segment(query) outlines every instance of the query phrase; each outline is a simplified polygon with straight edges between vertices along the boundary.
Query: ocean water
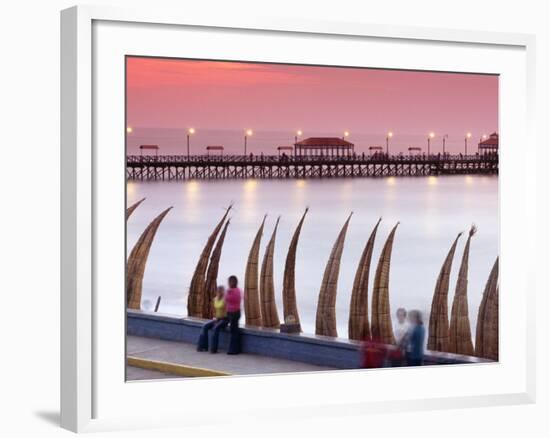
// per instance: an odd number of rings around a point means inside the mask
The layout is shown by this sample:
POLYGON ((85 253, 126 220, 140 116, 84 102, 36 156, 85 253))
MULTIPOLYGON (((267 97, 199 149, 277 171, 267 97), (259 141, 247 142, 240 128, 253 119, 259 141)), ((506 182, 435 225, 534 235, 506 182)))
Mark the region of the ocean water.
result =
POLYGON ((323 273, 333 244, 347 216, 353 211, 341 263, 336 306, 338 335, 346 338, 350 296, 357 263, 377 218, 382 217, 375 244, 370 276, 369 301, 376 267, 381 249, 391 228, 399 221, 393 248, 390 276, 390 301, 393 314, 398 307, 421 310, 427 323, 436 279, 446 254, 458 232, 465 232, 458 245, 453 265, 449 295, 449 309, 452 302, 457 274, 467 233, 473 222, 479 229, 472 240, 470 256, 468 292, 470 319, 474 336, 478 308, 485 283, 499 250, 498 181, 497 176, 433 176, 408 178, 301 180, 235 180, 215 181, 127 182, 127 200, 129 205, 142 198, 147 198, 127 221, 128 253, 150 221, 169 205, 174 207, 161 224, 151 249, 144 277, 142 307, 151 309, 157 297, 162 296, 159 312, 186 316, 186 300, 192 274, 206 240, 230 203, 234 204, 220 264, 218 283, 224 283, 228 275, 237 275, 243 287, 246 260, 253 240, 264 214, 268 215, 261 245, 260 263, 277 217, 281 217, 275 248, 274 271, 277 306, 282 321, 282 283, 284 264, 291 237, 305 208, 310 208, 301 233, 296 260, 296 286, 298 307, 304 331, 314 333, 316 307, 323 273))

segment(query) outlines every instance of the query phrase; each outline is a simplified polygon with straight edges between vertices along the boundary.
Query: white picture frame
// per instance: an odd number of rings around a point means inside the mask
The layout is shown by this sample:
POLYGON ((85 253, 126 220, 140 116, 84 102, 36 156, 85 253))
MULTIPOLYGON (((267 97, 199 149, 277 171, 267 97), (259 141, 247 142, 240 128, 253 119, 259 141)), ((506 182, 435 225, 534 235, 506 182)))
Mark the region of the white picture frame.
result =
MULTIPOLYGON (((204 421, 208 413, 200 409, 201 394, 214 386, 230 392, 237 384, 243 394, 236 409, 249 415, 269 416, 274 408, 279 416, 290 415, 294 418, 375 412, 523 403, 535 401, 534 282, 534 256, 529 250, 535 242, 535 192, 535 167, 536 147, 533 136, 534 86, 534 36, 528 35, 347 23, 250 17, 228 20, 215 14, 202 16, 180 11, 136 10, 78 5, 61 13, 61 343, 61 426, 75 432, 198 424, 204 421), (350 54, 336 49, 359 44, 372 44, 376 67, 418 69, 418 61, 405 56, 390 60, 377 45, 404 46, 438 54, 438 59, 424 58, 422 69, 450 71, 475 71, 502 75, 500 99, 501 149, 501 215, 502 311, 501 340, 503 351, 501 362, 491 369, 478 365, 391 371, 398 392, 381 392, 387 378, 386 370, 364 371, 361 377, 372 391, 347 394, 340 389, 357 385, 357 371, 336 372, 320 376, 316 374, 155 382, 131 385, 119 380, 124 364, 124 354, 117 358, 124 333, 124 292, 117 295, 124 273, 124 247, 115 247, 124 233, 123 207, 118 189, 108 193, 112 183, 118 184, 124 178, 123 149, 105 150, 104 143, 122 139, 124 124, 120 118, 120 67, 120 54, 178 55, 180 48, 162 39, 181 31, 189 36, 194 32, 213 41, 226 31, 236 40, 234 52, 224 58, 250 60, 245 49, 255 50, 253 39, 270 39, 272 52, 267 60, 296 62, 300 56, 287 50, 291 39, 311 49, 307 64, 334 56, 333 64, 348 65, 350 54), (276 394, 269 403, 246 402, 246 393, 254 387, 276 394), (444 390, 436 384, 452 373, 452 379, 469 379, 479 386, 475 392, 468 383, 444 390), (412 377, 418 383, 434 381, 434 387, 399 387, 399 378, 412 377), (317 379, 321 377, 333 401, 323 403, 315 388, 317 379), (174 400, 182 385, 194 398, 193 406, 174 400), (524 141, 524 154, 513 158, 506 145, 515 141, 524 141), (285 388, 304 388, 291 402, 285 399, 285 388), (335 46, 319 55, 314 47, 333 41, 335 46), (133 406, 131 400, 156 400, 155 405, 133 406), (108 104, 114 109, 107 121, 102 110, 108 104), (505 324, 515 312, 516 325, 513 330, 505 324), (507 354, 509 342, 517 347, 515 356, 507 354), (108 287, 111 292, 109 299, 98 298, 108 287), (104 215, 108 212, 117 217, 108 224, 104 215), (102 81, 112 73, 112 78, 105 87, 102 81), (451 59, 453 49, 462 55, 451 59), (139 37, 147 29, 147 39, 139 37), (117 103, 107 102, 106 94, 117 103), (515 291, 507 296, 506 287, 515 291)), ((198 43, 188 55, 207 58, 223 56, 205 40, 203 49, 198 43)), ((229 409, 216 418, 221 422, 229 421, 236 411, 229 409)))

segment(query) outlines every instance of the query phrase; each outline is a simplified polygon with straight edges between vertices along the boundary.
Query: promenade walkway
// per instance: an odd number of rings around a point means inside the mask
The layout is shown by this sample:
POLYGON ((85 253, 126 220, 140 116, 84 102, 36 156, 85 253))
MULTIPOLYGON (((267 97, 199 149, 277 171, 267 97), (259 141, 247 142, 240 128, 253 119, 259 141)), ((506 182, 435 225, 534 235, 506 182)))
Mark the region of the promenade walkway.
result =
POLYGON ((195 344, 178 342, 128 335, 127 340, 127 354, 129 358, 127 368, 127 380, 138 380, 162 378, 226 375, 266 374, 275 373, 287 373, 330 370, 335 368, 318 366, 300 362, 251 354, 229 355, 222 351, 216 354, 212 354, 208 352, 197 352, 195 344))

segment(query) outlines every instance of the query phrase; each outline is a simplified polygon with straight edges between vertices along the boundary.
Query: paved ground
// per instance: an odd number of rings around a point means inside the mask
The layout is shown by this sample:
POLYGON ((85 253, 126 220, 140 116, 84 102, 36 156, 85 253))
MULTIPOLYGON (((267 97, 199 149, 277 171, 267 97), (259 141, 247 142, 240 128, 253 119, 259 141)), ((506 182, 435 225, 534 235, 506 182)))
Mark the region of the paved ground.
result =
POLYGON ((126 369, 127 377, 126 377, 128 381, 143 380, 163 379, 174 378, 181 378, 177 376, 157 371, 144 369, 130 366, 127 366, 126 369))
MULTIPOLYGON (((330 370, 334 368, 319 366, 282 359, 260 356, 251 354, 229 355, 223 352, 212 354, 208 352, 196 352, 196 346, 192 344, 132 336, 127 336, 127 354, 138 358, 149 359, 226 372, 237 375, 275 373, 281 373, 330 370)), ((143 370, 143 376, 138 368, 127 367, 128 380, 172 377, 155 371, 143 370)))

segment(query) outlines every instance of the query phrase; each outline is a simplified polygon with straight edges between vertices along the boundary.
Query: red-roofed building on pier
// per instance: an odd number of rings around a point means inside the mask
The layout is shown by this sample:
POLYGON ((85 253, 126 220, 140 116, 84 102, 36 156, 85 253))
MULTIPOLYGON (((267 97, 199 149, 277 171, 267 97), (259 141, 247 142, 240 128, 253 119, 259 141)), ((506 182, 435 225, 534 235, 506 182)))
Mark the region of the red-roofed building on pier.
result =
POLYGON ((481 141, 478 145, 478 151, 480 155, 493 154, 498 154, 499 144, 499 136, 495 131, 486 139, 481 141))
POLYGON ((333 137, 311 137, 295 143, 295 156, 328 156, 332 157, 339 156, 348 156, 353 155, 354 149, 354 144, 341 138, 333 137))

